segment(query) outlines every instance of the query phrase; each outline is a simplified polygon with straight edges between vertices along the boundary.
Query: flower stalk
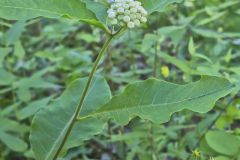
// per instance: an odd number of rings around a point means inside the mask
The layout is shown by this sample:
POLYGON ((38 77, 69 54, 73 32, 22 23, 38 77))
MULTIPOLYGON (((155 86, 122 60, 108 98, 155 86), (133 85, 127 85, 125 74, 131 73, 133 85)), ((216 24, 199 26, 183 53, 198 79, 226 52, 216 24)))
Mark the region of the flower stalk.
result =
POLYGON ((87 83, 80 98, 80 101, 73 116, 67 129, 66 134, 65 134, 61 143, 58 149, 57 150, 56 154, 54 156, 53 160, 56 160, 68 138, 74 126, 75 122, 77 122, 83 105, 90 87, 95 73, 97 69, 99 63, 103 56, 105 52, 108 48, 111 42, 114 38, 116 36, 121 33, 122 33, 122 29, 119 30, 119 31, 113 34, 109 34, 108 37, 108 38, 104 44, 97 57, 97 58, 94 63, 88 78, 87 83))

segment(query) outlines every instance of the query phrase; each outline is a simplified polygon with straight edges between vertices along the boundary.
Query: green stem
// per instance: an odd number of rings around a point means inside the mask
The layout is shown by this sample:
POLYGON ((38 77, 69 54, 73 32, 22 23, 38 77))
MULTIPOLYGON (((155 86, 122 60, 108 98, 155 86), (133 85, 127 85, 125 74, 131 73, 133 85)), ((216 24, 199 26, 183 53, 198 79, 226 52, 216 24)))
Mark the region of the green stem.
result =
POLYGON ((92 81, 95 73, 97 69, 99 63, 105 52, 113 38, 118 34, 116 33, 117 34, 110 35, 110 36, 104 44, 97 57, 96 61, 95 61, 92 69, 89 75, 86 86, 85 87, 79 103, 73 116, 69 126, 63 139, 55 155, 54 156, 53 160, 56 160, 68 138, 74 125, 77 120, 82 108, 84 101, 86 97, 92 81))
POLYGON ((158 44, 156 41, 155 47, 154 60, 154 71, 153 76, 155 77, 159 76, 157 75, 158 63, 158 44))

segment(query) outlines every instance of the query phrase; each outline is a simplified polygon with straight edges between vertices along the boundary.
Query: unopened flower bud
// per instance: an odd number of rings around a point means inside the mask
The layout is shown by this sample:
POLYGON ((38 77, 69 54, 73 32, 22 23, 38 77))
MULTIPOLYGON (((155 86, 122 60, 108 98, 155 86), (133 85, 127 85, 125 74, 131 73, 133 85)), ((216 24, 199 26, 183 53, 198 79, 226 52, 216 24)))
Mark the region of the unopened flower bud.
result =
POLYGON ((124 16, 123 19, 124 22, 129 22, 131 20, 129 16, 124 16))
POLYGON ((114 10, 113 9, 109 9, 108 11, 107 9, 107 13, 114 12, 114 10))
POLYGON ((134 22, 131 22, 131 21, 127 23, 128 28, 134 28, 135 26, 134 22))
POLYGON ((141 14, 142 13, 145 17, 147 15, 147 11, 146 10, 142 10, 141 14))
POLYGON ((137 18, 135 21, 134 19, 134 23, 136 26, 140 26, 141 23, 140 22, 137 18))
POLYGON ((131 7, 130 12, 135 13, 137 13, 137 8, 132 8, 131 7))
POLYGON ((132 19, 136 19, 137 18, 136 14, 131 14, 130 17, 132 19))
POLYGON ((110 6, 110 7, 107 12, 109 18, 112 25, 115 25, 126 26, 129 28, 133 28, 142 24, 140 23, 146 23, 147 21, 147 12, 142 6, 141 2, 140 2, 136 0, 109 0, 110 6))
POLYGON ((122 7, 122 4, 121 3, 117 3, 116 6, 117 8, 122 7))
POLYGON ((132 13, 128 10, 127 10, 123 13, 126 15, 130 15, 132 13))
POLYGON ((123 15, 119 15, 117 18, 119 19, 117 20, 123 20, 124 15, 123 17, 123 15))
POLYGON ((123 26, 127 25, 123 22, 118 23, 121 25, 119 26, 123 26))
POLYGON ((147 18, 145 17, 141 17, 140 21, 141 19, 141 22, 146 23, 147 22, 147 18))
POLYGON ((117 9, 117 12, 120 13, 124 13, 124 8, 121 7, 117 9))
POLYGON ((130 6, 128 4, 124 4, 123 7, 125 9, 129 9, 130 6))
POLYGON ((108 15, 109 18, 112 19, 116 17, 116 13, 114 12, 109 12, 108 15))
POLYGON ((136 17, 137 19, 141 19, 142 15, 140 13, 136 13, 136 17))
POLYGON ((135 1, 135 3, 136 5, 141 6, 141 2, 137 1, 135 1))
POLYGON ((129 5, 131 7, 135 7, 135 3, 134 2, 130 2, 129 5))
POLYGON ((112 21, 111 19, 111 24, 114 25, 115 25, 119 22, 118 21, 117 19, 113 19, 112 21))

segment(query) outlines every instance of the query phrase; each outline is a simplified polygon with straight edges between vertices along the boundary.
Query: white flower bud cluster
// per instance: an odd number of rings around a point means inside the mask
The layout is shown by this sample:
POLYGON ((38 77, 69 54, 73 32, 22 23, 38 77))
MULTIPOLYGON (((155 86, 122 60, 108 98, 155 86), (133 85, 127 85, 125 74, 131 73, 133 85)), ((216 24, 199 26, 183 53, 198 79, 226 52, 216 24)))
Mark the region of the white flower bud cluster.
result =
POLYGON ((127 26, 128 28, 132 28, 137 27, 141 25, 141 23, 146 23, 147 21, 147 11, 142 7, 141 2, 140 2, 136 0, 112 0, 110 1, 111 5, 110 9, 108 9, 107 14, 108 12, 108 17, 110 20, 112 25, 116 25, 118 24, 122 26, 127 26))

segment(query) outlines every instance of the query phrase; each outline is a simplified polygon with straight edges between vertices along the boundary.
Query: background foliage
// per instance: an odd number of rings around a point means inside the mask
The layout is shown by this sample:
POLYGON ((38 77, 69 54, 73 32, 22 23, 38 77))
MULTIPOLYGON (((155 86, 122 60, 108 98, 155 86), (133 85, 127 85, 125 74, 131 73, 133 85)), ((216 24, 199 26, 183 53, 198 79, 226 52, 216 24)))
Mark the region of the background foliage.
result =
MULTIPOLYGON (((34 159, 29 142, 30 125, 35 114, 43 107, 60 95, 64 98, 65 102, 73 103, 70 98, 61 93, 78 79, 87 76, 94 60, 103 43, 104 37, 103 33, 100 29, 72 19, 76 17, 81 20, 95 25, 101 28, 105 28, 105 21, 102 15, 96 17, 101 23, 97 22, 92 12, 84 12, 83 5, 75 0, 71 0, 71 5, 75 5, 78 10, 68 10, 69 6, 60 5, 65 1, 57 1, 58 7, 54 7, 54 1, 49 1, 49 4, 42 4, 44 9, 49 11, 37 15, 31 12, 22 15, 16 10, 4 9, 3 4, 13 4, 8 0, 0 0, 0 17, 5 18, 0 20, 0 159, 34 159), (17 16, 22 20, 16 21, 5 20, 17 16), (61 14, 58 9, 59 5, 65 12, 61 14), (48 18, 38 18, 38 16, 43 16, 48 18), (30 20, 24 18, 36 18, 30 20), (49 18, 60 18, 57 20, 49 18)), ((126 84, 152 77, 180 84, 193 83, 203 75, 223 77, 237 84, 240 79, 240 17, 240 3, 236 0, 211 0, 191 1, 187 0, 181 3, 168 6, 163 12, 155 13, 149 17, 149 21, 143 28, 127 31, 122 37, 115 40, 107 52, 105 60, 98 69, 98 76, 96 80, 99 84, 94 95, 104 97, 102 104, 110 99, 110 92, 105 95, 96 91, 103 89, 112 91, 112 95, 119 95, 128 98, 127 89, 123 92, 126 84), (107 80, 101 79, 100 74, 107 80), (106 86, 106 80, 110 87, 106 86)), ((85 135, 72 136, 78 138, 69 141, 68 146, 78 146, 66 152, 64 159, 96 159, 107 160, 111 159, 144 160, 152 159, 154 160, 197 159, 240 160, 240 102, 238 90, 217 102, 213 110, 206 114, 193 113, 187 110, 173 114, 170 121, 161 125, 147 120, 143 120, 136 117, 128 123, 117 120, 121 123, 127 123, 124 127, 112 120, 102 129, 103 123, 97 119, 84 119, 84 130, 102 133, 80 144, 85 135), (94 127, 89 124, 95 123, 94 127)), ((86 1, 87 7, 94 12, 101 12, 105 8, 93 8, 90 1, 86 1)), ((162 5, 158 5, 151 11, 163 11, 162 5)), ((103 108, 101 112, 108 109, 108 105, 112 103, 120 103, 116 98, 116 102, 112 101, 103 108)), ((85 83, 83 78, 78 84, 80 89, 74 92, 81 92, 81 83, 85 83)), ((219 82, 219 87, 223 87, 227 83, 223 80, 219 82)), ((92 106, 97 106, 92 99, 88 99, 92 106)), ((60 121, 53 118, 57 126, 61 125, 60 121)), ((145 4, 151 9, 152 0, 145 4)), ((55 100, 52 104, 58 105, 60 100, 55 100)), ((23 0, 18 2, 18 6, 24 5, 23 0)), ((213 85, 209 84, 204 90, 210 89, 213 85)), ((183 94, 177 96, 181 98, 186 94, 183 89, 183 94)), ((208 99, 202 99, 204 105, 208 99)), ((143 81, 148 84, 151 80, 143 81)), ((84 114, 91 112, 86 110, 84 114)))

